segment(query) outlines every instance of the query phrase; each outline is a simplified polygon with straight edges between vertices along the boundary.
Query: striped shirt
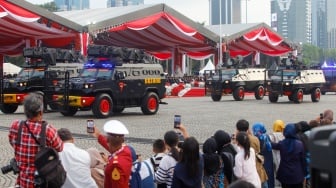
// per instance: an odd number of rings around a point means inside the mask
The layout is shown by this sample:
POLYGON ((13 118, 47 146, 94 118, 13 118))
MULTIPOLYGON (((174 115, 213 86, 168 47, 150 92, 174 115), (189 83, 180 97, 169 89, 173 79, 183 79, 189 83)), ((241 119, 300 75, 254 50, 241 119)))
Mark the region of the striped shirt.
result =
POLYGON ((172 184, 173 175, 175 166, 176 166, 177 162, 173 157, 169 155, 165 155, 162 159, 160 163, 159 167, 155 174, 155 181, 158 183, 165 183, 167 184, 167 188, 170 188, 172 184))
POLYGON ((166 154, 167 153, 158 153, 156 154, 150 158, 150 161, 153 166, 154 172, 156 172, 162 159, 166 154))

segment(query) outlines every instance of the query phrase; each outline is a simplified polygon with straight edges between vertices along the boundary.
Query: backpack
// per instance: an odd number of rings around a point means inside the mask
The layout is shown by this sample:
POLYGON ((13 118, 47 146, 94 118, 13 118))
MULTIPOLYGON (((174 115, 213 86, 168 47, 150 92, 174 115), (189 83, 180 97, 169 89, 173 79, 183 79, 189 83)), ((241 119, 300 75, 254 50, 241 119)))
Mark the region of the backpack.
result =
MULTIPOLYGON (((132 167, 130 179, 130 188, 155 188, 154 177, 153 173, 154 171, 152 167, 148 161, 147 160, 143 161, 140 161, 134 160, 132 167)), ((131 147, 130 146, 131 150, 132 156, 135 155, 135 152, 133 148, 131 147)))
POLYGON ((149 161, 136 161, 134 162, 133 162, 131 175, 130 182, 130 188, 155 188, 153 170, 148 162, 149 161))
MULTIPOLYGON (((33 135, 25 121, 24 123, 32 137, 33 137, 37 144, 41 145, 40 146, 39 150, 35 156, 35 160, 34 162, 36 169, 34 180, 37 187, 60 188, 64 183, 66 179, 66 172, 59 158, 58 152, 53 148, 46 146, 46 130, 47 122, 43 121, 40 136, 40 141, 33 135)), ((19 139, 21 138, 22 126, 23 123, 21 121, 19 131, 19 139)))

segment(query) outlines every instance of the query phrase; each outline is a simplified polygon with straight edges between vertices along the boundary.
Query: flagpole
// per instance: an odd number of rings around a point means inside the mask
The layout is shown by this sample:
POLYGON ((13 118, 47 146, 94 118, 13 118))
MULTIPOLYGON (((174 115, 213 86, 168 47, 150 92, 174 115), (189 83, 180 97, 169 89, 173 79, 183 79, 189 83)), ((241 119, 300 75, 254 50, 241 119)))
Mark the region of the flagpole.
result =
POLYGON ((223 56, 222 58, 222 0, 218 0, 220 1, 219 3, 220 19, 219 31, 220 35, 219 33, 220 37, 219 48, 219 54, 220 52, 219 57, 219 65, 222 65, 223 61, 222 60, 223 56))

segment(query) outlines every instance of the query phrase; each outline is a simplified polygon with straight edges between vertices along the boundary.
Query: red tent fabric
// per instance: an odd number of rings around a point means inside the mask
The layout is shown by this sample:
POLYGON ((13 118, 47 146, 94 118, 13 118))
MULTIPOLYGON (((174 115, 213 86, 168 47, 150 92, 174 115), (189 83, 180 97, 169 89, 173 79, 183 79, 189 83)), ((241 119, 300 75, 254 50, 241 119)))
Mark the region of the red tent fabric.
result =
POLYGON ((75 38, 78 33, 62 26, 59 24, 50 20, 42 18, 42 17, 26 9, 20 7, 5 0, 0 0, 0 54, 9 55, 18 55, 22 53, 22 50, 25 46, 36 45, 38 40, 47 46, 57 47, 61 47, 73 44, 74 43, 73 38, 75 38))
POLYGON ((286 43, 284 41, 279 35, 265 27, 261 27, 253 30, 236 39, 232 40, 228 43, 228 48, 230 52, 230 56, 233 57, 240 55, 244 56, 248 55, 252 52, 258 52, 271 56, 277 56, 282 55, 291 51, 292 51, 292 48, 286 43))
POLYGON ((144 49, 148 52, 161 59, 171 58, 173 49, 177 48, 179 52, 193 55, 194 56, 206 56, 215 52, 215 48, 205 42, 205 37, 199 33, 195 29, 188 26, 178 19, 166 12, 160 12, 149 16, 121 24, 111 28, 108 32, 103 33, 99 33, 94 42, 96 44, 100 44, 117 46, 130 47, 144 49))

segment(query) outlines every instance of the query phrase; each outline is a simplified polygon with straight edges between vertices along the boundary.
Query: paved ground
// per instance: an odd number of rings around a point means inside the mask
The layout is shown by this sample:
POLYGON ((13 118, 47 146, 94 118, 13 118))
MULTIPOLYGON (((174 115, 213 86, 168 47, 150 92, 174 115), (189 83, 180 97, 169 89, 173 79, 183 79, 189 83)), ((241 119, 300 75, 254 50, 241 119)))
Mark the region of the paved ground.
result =
MULTIPOLYGON (((188 129, 190 135, 195 136, 201 144, 218 129, 223 129, 229 132, 233 132, 237 120, 242 118, 246 119, 252 123, 257 122, 264 122, 270 131, 274 120, 281 119, 287 122, 297 122, 303 120, 310 120, 315 118, 324 110, 328 108, 336 111, 335 104, 336 95, 332 93, 321 97, 320 103, 312 103, 309 96, 305 96, 303 104, 295 104, 288 101, 287 97, 280 97, 279 102, 274 104, 269 102, 267 96, 262 100, 256 101, 253 96, 247 96, 244 101, 234 101, 232 96, 224 96, 220 102, 213 102, 210 97, 170 98, 164 100, 169 105, 161 105, 159 111, 156 115, 150 116, 142 115, 140 108, 134 108, 126 109, 122 114, 111 117, 107 119, 95 119, 97 127, 101 129, 105 121, 109 119, 116 119, 125 123, 130 131, 127 141, 130 144, 145 158, 151 155, 151 144, 154 139, 158 138, 162 138, 165 132, 173 128, 173 118, 174 114, 180 114, 182 117, 182 122, 188 129)), ((86 135, 86 119, 93 118, 90 110, 86 112, 80 112, 73 117, 64 117, 60 114, 56 112, 52 113, 46 113, 43 117, 58 128, 67 127, 79 137, 76 140, 76 144, 85 149, 91 147, 99 147, 95 140, 86 135)), ((2 114, 0 111, 0 167, 7 165, 9 161, 13 156, 13 151, 8 142, 7 133, 11 122, 16 119, 25 119, 21 108, 14 114, 2 114)), ((15 176, 11 173, 4 175, 0 174, 0 188, 6 188, 12 186, 14 183, 15 176)))

